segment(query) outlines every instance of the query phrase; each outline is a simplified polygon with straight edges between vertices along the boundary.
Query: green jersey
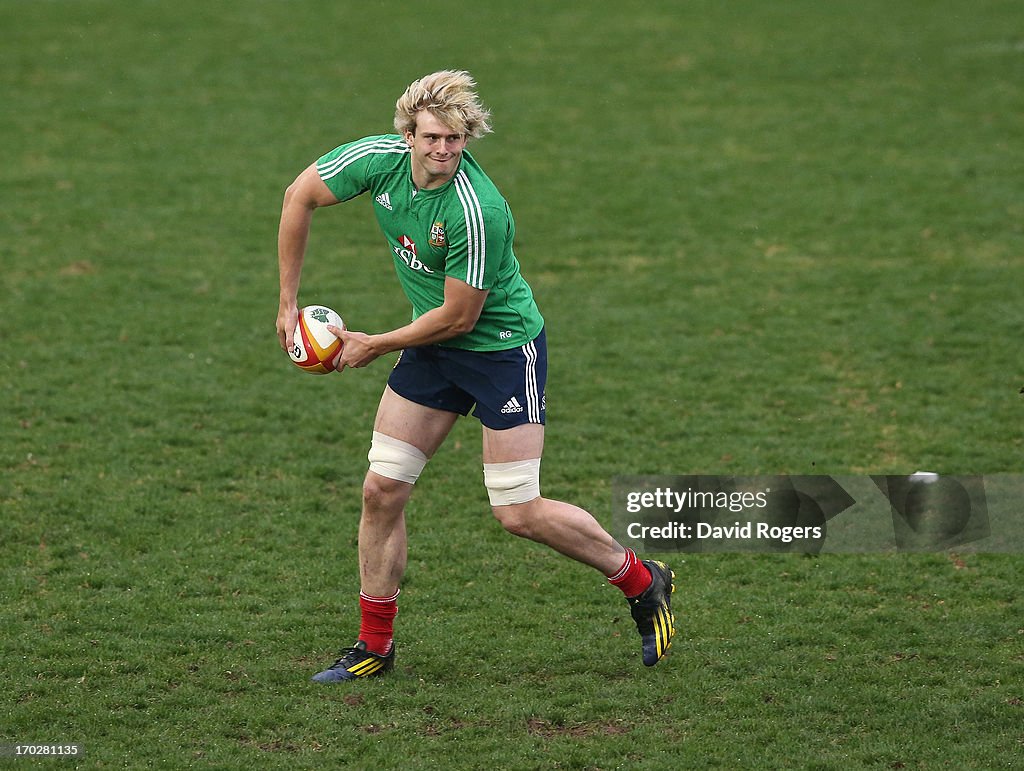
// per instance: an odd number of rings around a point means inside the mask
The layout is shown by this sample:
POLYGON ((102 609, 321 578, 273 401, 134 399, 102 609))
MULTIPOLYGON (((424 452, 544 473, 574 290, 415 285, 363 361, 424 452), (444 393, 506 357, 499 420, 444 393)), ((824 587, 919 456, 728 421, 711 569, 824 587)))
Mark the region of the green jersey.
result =
POLYGON ((513 250, 515 225, 508 203, 466 150, 454 178, 436 189, 417 190, 412 182, 410 149, 399 135, 379 135, 342 145, 319 159, 316 170, 337 199, 345 201, 369 191, 378 221, 386 238, 400 283, 413 308, 413 319, 443 304, 445 278, 451 276, 488 293, 479 320, 472 331, 444 342, 444 346, 477 351, 503 350, 523 346, 539 335, 544 323, 513 250))

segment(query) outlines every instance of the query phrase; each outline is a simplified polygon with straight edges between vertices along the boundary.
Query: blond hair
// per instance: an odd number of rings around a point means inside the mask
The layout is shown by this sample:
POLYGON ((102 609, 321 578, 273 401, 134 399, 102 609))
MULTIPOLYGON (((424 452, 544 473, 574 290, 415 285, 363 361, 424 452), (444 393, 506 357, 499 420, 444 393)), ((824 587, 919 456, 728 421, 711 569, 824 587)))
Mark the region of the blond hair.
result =
POLYGON ((394 122, 395 129, 402 134, 406 132, 415 133, 417 113, 427 109, 440 121, 454 131, 472 138, 479 138, 491 131, 490 113, 481 103, 475 91, 476 82, 467 71, 443 70, 425 76, 413 82, 397 101, 394 122))

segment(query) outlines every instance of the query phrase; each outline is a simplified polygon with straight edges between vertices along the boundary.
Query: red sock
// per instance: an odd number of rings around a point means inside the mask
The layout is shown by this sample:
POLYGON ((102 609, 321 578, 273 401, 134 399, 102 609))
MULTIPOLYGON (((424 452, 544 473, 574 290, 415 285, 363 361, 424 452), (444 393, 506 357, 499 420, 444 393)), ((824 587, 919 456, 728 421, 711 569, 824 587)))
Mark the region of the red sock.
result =
POLYGON ((635 597, 643 593, 651 584, 653 580, 649 570, 636 556, 632 549, 625 549, 625 561, 618 571, 608 577, 610 583, 622 590, 627 598, 635 597))
POLYGON ((359 602, 361 611, 361 624, 358 638, 366 643, 368 651, 381 655, 386 655, 391 649, 393 638, 393 623, 398 611, 397 604, 398 590, 392 597, 374 597, 360 592, 359 602))

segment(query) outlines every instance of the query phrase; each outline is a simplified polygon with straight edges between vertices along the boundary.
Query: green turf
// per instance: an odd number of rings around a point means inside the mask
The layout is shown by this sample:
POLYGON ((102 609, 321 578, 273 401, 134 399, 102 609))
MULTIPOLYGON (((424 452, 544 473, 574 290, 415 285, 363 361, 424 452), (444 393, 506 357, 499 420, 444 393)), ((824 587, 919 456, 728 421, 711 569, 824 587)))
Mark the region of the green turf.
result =
MULTIPOLYGON (((392 678, 327 689, 307 681, 356 630, 355 529, 370 423, 390 363, 321 379, 298 372, 276 346, 276 236, 282 191, 300 169, 339 142, 389 129, 393 100, 415 76, 451 65, 474 71, 497 131, 473 148, 516 212, 519 256, 547 317, 551 357, 545 492, 584 505, 610 525, 611 479, 629 474, 1020 473, 1024 240, 1024 34, 1016 2, 630 2, 228 3, 0 1, 0 147, 0 297, 0 564, 3 574, 0 742, 81 742, 81 767, 480 768, 997 768, 1024 764, 1024 656, 1019 555, 674 555, 680 630, 669 661, 645 670, 625 604, 598 575, 501 531, 488 512, 480 474, 479 428, 464 420, 428 469, 410 506, 410 563, 398 620, 399 664, 392 678)), ((335 306, 353 328, 376 332, 409 316, 365 200, 317 214, 301 299, 335 306)))

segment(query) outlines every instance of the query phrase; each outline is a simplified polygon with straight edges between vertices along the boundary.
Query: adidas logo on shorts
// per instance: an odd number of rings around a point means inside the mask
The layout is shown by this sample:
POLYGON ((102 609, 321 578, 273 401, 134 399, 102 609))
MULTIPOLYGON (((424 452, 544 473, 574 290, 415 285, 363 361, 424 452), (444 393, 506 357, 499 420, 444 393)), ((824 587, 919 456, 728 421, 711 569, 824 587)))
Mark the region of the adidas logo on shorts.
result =
POLYGON ((501 409, 501 414, 507 414, 520 413, 524 411, 524 407, 520 404, 514 395, 501 409))

